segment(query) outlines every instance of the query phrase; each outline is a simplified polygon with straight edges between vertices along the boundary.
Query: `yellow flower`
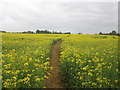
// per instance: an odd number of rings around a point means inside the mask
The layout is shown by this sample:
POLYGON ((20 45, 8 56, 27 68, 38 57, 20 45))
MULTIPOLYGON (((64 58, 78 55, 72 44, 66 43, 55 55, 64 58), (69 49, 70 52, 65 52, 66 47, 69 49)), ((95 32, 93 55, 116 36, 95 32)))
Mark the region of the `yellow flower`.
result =
POLYGON ((91 60, 88 60, 88 62, 91 62, 91 60))
POLYGON ((83 66, 83 70, 86 70, 88 68, 84 67, 83 66))
POLYGON ((90 48, 93 49, 95 48, 90 48))
POLYGON ((80 72, 76 73, 79 75, 80 75, 80 72))
POLYGON ((0 76, 0 81, 3 77, 4 76, 0 76))
POLYGON ((44 78, 48 78, 45 74, 44 78))
POLYGON ((44 85, 43 88, 46 88, 44 85))
POLYGON ((99 86, 102 87, 102 85, 99 86))
POLYGON ((15 50, 16 49, 11 50, 14 52, 15 50))
POLYGON ((6 73, 11 73, 11 71, 10 70, 6 70, 6 73))
POLYGON ((14 76, 13 78, 16 82, 17 79, 18 78, 14 76))
POLYGON ((82 85, 87 85, 89 83, 85 82, 82 82, 82 85))
POLYGON ((83 67, 83 70, 87 70, 89 68, 88 64, 87 66, 83 67))
POLYGON ((74 60, 71 60, 71 62, 74 62, 74 60))
POLYGON ((17 84, 15 81, 13 84, 12 82, 12 86, 16 87, 16 83, 17 84))
POLYGON ((46 60, 50 60, 50 58, 46 58, 46 60))
POLYGON ((93 74, 89 72, 88 74, 89 76, 93 76, 93 74))
POLYGON ((35 72, 35 70, 32 70, 32 72, 35 72))
POLYGON ((40 78, 36 78, 35 81, 40 81, 40 78))
POLYGON ((97 51, 96 55, 100 54, 98 53, 97 51))
POLYGON ((116 83, 118 83, 118 80, 115 80, 116 83))
POLYGON ((117 68, 116 71, 117 72, 119 72, 117 68))
POLYGON ((50 69, 53 69, 53 67, 50 67, 50 69))
POLYGON ((29 58, 29 61, 33 60, 31 59, 33 58, 29 58))
POLYGON ((10 79, 6 79, 7 80, 4 80, 8 82, 12 80, 10 79))
POLYGON ((2 60, 2 64, 3 63, 6 61, 2 60))
POLYGON ((41 61, 36 59, 34 60, 39 63, 41 61))
POLYGON ((98 77, 96 80, 100 81, 102 79, 98 77))
POLYGON ((82 80, 82 78, 84 77, 80 76, 80 80, 82 80))
POLYGON ((29 64, 27 63, 23 64, 26 66, 29 64))
POLYGON ((30 79, 29 77, 26 77, 22 80, 27 81, 31 80, 30 79))
POLYGON ((6 64, 8 65, 4 65, 5 69, 6 69, 10 68, 11 64, 6 64))
POLYGON ((32 74, 27 74, 27 76, 32 76, 32 74))
POLYGON ((96 80, 98 80, 100 82, 104 81, 102 79, 98 77, 96 80))
POLYGON ((39 64, 35 63, 34 65, 35 67, 39 66, 39 64))
POLYGON ((98 85, 94 82, 93 81, 92 86, 98 85))

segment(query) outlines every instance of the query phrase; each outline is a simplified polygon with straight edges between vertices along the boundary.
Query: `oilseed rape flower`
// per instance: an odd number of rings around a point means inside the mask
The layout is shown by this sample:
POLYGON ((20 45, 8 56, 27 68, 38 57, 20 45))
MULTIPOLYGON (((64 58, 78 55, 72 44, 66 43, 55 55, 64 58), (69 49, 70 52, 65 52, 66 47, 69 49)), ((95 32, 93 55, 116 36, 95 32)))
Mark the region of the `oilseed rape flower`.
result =
POLYGON ((17 79, 18 78, 14 76, 13 78, 16 82, 17 79))
POLYGON ((29 63, 25 63, 24 66, 27 66, 28 64, 29 63))
POLYGON ((80 72, 76 73, 79 75, 80 75, 80 72))
POLYGON ((35 68, 36 67, 40 65, 37 63, 34 64, 35 68))
POLYGON ((98 85, 94 82, 93 81, 92 86, 98 85))
POLYGON ((116 83, 118 83, 118 80, 115 80, 116 83))
POLYGON ((40 81, 40 78, 36 78, 35 81, 40 81))
POLYGON ((45 74, 44 78, 48 78, 45 74))
POLYGON ((4 65, 4 68, 6 69, 10 68, 11 64, 8 64, 4 65))
POLYGON ((101 88, 101 87, 105 88, 109 87, 110 88, 114 88, 119 87, 118 84, 118 76, 117 78, 118 73, 120 73, 118 69, 118 58, 116 53, 120 52, 118 49, 118 36, 113 36, 115 37, 114 39, 112 35, 85 35, 81 34, 79 35, 75 34, 71 34, 69 37, 65 37, 68 35, 44 34, 17 34, 3 33, 2 35, 3 39, 2 44, 3 48, 1 56, 2 56, 2 71, 3 79, 2 77, 3 85, 2 83, 3 88, 18 88, 22 87, 27 88, 31 88, 33 87, 40 88, 44 87, 44 83, 47 77, 46 75, 48 74, 48 69, 54 68, 50 66, 50 62, 51 44, 52 46, 54 40, 56 40, 60 38, 62 38, 61 48, 60 53, 60 69, 62 76, 63 79, 65 79, 67 84, 72 88, 101 88))
POLYGON ((31 77, 32 75, 33 74, 28 74, 26 75, 31 77))
POLYGON ((88 74, 89 76, 93 76, 93 74, 89 72, 88 74))
POLYGON ((88 64, 87 66, 83 67, 83 70, 87 70, 89 68, 88 64))
POLYGON ((80 76, 80 80, 84 79, 82 78, 84 77, 80 76))
POLYGON ((111 36, 93 35, 70 35, 70 37, 66 38, 64 38, 61 47, 61 52, 62 52, 60 57, 61 65, 61 69, 63 76, 71 88, 75 87, 78 88, 85 88, 83 87, 92 88, 90 87, 96 88, 105 87, 103 88, 112 87, 118 87, 118 85, 114 83, 116 82, 114 81, 118 79, 118 77, 114 77, 115 74, 117 76, 118 71, 117 68, 118 64, 117 54, 114 53, 118 53, 118 46, 117 42, 118 38, 116 39, 115 39, 111 36), (66 76, 73 77, 73 76, 78 78, 66 78, 66 76), (88 82, 85 81, 88 80, 88 82), (108 38, 103 38, 106 37, 108 38), (110 75, 111 77, 108 76, 110 75), (114 76, 113 74, 114 72, 114 76), (112 78, 113 77, 115 78, 112 78), (77 82, 74 82, 75 81, 77 82))
POLYGON ((17 34, 7 33, 3 33, 2 36, 3 36, 2 45, 4 47, 2 51, 2 71, 3 79, 2 77, 3 85, 2 83, 3 88, 22 88, 20 87, 29 88, 35 87, 38 88, 42 88, 44 85, 45 79, 46 81, 47 76, 44 76, 48 74, 48 69, 51 68, 50 63, 50 58, 51 46, 54 40, 58 39, 59 38, 65 37, 66 35, 55 35, 47 34, 49 35, 43 34, 17 34), (33 78, 35 77, 33 76, 39 76, 37 77, 33 78))

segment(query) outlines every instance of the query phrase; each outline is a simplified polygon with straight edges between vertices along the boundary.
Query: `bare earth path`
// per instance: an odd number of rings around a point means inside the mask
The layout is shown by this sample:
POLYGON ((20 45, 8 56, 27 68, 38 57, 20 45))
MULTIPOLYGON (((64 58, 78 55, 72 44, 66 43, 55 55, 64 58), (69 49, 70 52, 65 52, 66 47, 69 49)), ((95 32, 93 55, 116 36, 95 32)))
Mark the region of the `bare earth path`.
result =
POLYGON ((52 47, 51 54, 52 54, 51 59, 50 63, 51 61, 51 66, 54 68, 49 71, 50 72, 50 76, 49 74, 47 81, 46 79, 46 88, 64 88, 64 85, 61 80, 60 70, 59 63, 60 65, 59 57, 60 49, 61 41, 57 41, 57 43, 55 43, 52 47))

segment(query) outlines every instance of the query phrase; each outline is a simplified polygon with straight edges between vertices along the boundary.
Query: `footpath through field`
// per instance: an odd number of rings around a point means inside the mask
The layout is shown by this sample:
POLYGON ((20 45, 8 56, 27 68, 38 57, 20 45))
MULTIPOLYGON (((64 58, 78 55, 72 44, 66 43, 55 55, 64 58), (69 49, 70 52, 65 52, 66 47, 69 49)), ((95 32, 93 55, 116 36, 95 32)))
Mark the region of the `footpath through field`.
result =
POLYGON ((58 41, 52 46, 51 55, 51 62, 50 62, 52 67, 54 68, 49 71, 50 72, 50 76, 49 74, 47 81, 46 79, 46 88, 64 88, 64 85, 62 81, 61 82, 60 68, 59 64, 60 65, 59 57, 60 59, 59 55, 60 51, 61 41, 60 40, 58 41))

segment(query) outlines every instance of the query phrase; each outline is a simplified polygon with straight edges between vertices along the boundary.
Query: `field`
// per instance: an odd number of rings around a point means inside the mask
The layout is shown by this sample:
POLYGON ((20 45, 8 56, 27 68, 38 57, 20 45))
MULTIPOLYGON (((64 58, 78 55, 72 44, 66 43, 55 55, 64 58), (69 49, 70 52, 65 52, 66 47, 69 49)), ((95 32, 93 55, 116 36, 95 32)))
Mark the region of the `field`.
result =
POLYGON ((94 35, 72 35, 72 36, 65 39, 64 40, 62 44, 61 55, 61 71, 63 75, 64 80, 66 81, 69 86, 69 87, 82 88, 91 88, 91 87, 95 88, 99 88, 104 87, 102 88, 107 88, 112 87, 110 88, 118 87, 118 40, 117 38, 119 37, 111 36, 100 36, 94 35))
POLYGON ((50 72, 49 74, 49 70, 53 69, 55 67, 51 67, 51 59, 50 61, 51 55, 51 50, 53 45, 59 40, 61 40, 60 56, 59 61, 60 59, 60 70, 62 79, 64 82, 66 87, 77 88, 117 88, 119 87, 118 76, 119 72, 118 67, 118 59, 119 61, 118 53, 120 52, 118 49, 118 36, 102 35, 81 35, 83 34, 78 35, 70 34, 72 35, 64 34, 9 34, 5 33, 7 34, 2 34, 2 55, 1 53, 2 59, 2 87, 7 88, 45 88, 46 79, 49 78, 50 72))

